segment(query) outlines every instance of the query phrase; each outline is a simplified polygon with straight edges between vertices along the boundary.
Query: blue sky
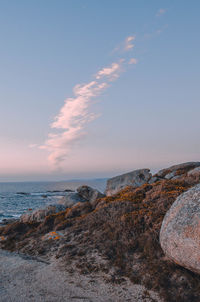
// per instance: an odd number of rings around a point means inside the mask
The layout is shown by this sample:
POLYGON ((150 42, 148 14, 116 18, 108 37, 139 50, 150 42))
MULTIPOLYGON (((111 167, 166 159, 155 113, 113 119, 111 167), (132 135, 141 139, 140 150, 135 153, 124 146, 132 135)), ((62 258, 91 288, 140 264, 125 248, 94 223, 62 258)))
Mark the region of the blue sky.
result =
POLYGON ((0 1, 0 104, 1 108, 0 129, 1 140, 0 181, 17 180, 66 179, 88 177, 105 177, 139 168, 148 167, 155 170, 177 162, 199 160, 200 146, 199 134, 200 130, 199 116, 200 108, 199 98, 200 60, 199 61, 200 41, 199 35, 200 25, 199 13, 200 1, 121 1, 117 0, 101 1, 88 0, 46 1, 0 1), (63 106, 66 99, 74 97, 73 88, 78 84, 90 83, 98 71, 123 58, 127 60, 133 57, 138 63, 124 67, 118 78, 110 83, 108 88, 91 101, 90 112, 100 116, 90 122, 85 123, 83 128, 85 135, 70 144, 70 149, 58 167, 52 167, 48 159, 51 150, 39 148, 45 145, 52 130, 51 125, 63 106), (126 38, 134 36, 134 49, 125 53, 122 46, 126 38))

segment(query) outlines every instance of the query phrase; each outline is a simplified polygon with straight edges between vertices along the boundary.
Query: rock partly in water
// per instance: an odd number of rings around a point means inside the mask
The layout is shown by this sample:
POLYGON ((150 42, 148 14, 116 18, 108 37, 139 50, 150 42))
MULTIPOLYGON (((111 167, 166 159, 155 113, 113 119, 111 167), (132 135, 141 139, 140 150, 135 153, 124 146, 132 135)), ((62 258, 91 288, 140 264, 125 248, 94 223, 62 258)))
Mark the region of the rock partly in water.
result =
POLYGON ((160 243, 163 250, 166 255, 172 260, 176 263, 192 271, 200 274, 200 184, 199 184, 179 196, 166 214, 162 223, 160 234, 160 243))
POLYGON ((18 192, 15 194, 22 195, 29 196, 30 194, 31 193, 23 192, 18 192))
POLYGON ((149 169, 140 169, 118 176, 112 178, 107 181, 106 194, 108 196, 110 196, 117 193, 124 188, 128 186, 133 186, 131 187, 135 188, 139 187, 146 183, 151 179, 152 175, 149 169))
POLYGON ((46 191, 49 193, 56 193, 69 192, 74 192, 74 190, 68 189, 63 190, 65 191, 61 190, 52 190, 46 191))
POLYGON ((106 196, 97 190, 90 187, 86 185, 84 185, 77 188, 77 190, 78 194, 83 198, 91 203, 91 205, 95 206, 98 199, 105 197, 106 196))
POLYGON ((4 226, 12 223, 17 221, 19 219, 14 218, 10 218, 8 219, 4 219, 0 222, 0 226, 4 226))
POLYGON ((37 209, 31 212, 29 212, 24 214, 20 217, 20 221, 24 223, 36 221, 34 222, 41 222, 46 216, 57 213, 61 211, 65 210, 65 208, 63 205, 59 204, 54 204, 56 205, 50 205, 45 208, 37 209))
POLYGON ((200 167, 200 162, 188 162, 184 163, 172 166, 168 168, 164 169, 161 170, 154 175, 154 177, 169 179, 177 179, 177 177, 181 176, 191 170, 197 167, 200 167))

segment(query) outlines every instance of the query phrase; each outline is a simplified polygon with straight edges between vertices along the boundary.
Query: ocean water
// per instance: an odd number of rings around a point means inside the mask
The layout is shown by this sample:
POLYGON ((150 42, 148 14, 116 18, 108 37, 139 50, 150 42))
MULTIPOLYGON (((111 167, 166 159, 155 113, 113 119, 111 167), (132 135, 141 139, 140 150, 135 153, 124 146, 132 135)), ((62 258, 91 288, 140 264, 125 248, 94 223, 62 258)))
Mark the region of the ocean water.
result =
POLYGON ((49 182, 26 182, 0 183, 0 223, 4 219, 18 218, 29 209, 34 209, 58 202, 58 200, 69 193, 63 191, 65 190, 76 190, 77 187, 85 184, 104 192, 106 184, 106 179, 95 179, 91 180, 79 180, 71 181, 49 182))

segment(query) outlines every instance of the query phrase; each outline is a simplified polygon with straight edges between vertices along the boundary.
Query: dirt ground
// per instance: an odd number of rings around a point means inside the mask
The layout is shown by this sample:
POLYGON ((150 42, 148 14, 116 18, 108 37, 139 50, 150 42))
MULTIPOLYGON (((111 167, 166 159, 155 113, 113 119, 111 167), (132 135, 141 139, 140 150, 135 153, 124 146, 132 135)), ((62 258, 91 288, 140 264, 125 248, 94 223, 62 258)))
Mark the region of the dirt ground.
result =
POLYGON ((121 302, 126 301, 146 301, 144 302, 160 301, 158 297, 155 293, 146 290, 143 286, 130 284, 128 280, 119 285, 114 285, 105 281, 103 275, 96 275, 92 274, 88 276, 81 275, 77 273, 70 273, 59 269, 59 265, 55 260, 50 263, 43 260, 0 250, 0 301, 3 302, 51 302, 72 301, 76 302, 85 301, 92 302, 99 301, 106 302, 117 301, 121 302))

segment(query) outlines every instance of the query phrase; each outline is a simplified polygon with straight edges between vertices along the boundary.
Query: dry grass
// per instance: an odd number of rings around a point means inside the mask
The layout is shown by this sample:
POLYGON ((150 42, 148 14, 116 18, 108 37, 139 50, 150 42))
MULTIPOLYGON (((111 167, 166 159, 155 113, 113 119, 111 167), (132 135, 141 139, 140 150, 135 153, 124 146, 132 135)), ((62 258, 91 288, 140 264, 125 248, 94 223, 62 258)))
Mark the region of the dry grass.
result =
POLYGON ((66 266, 71 262, 77 263, 77 268, 84 273, 100 270, 107 272, 114 267, 116 271, 114 279, 119 280, 125 276, 129 277, 134 283, 144 284, 147 288, 159 291, 167 302, 179 301, 183 302, 194 301, 200 301, 200 277, 185 269, 168 261, 165 257, 159 245, 159 233, 162 221, 165 214, 178 195, 190 188, 195 183, 186 179, 181 181, 161 180, 151 185, 146 184, 139 188, 135 189, 128 187, 116 195, 100 199, 94 211, 88 203, 78 205, 71 209, 46 217, 42 223, 38 224, 25 224, 15 223, 0 229, 0 235, 9 238, 2 242, 2 247, 13 250, 16 249, 32 254, 48 254, 49 248, 54 249, 57 258, 62 258, 66 266), (56 230, 63 230, 65 237, 55 241, 43 242, 41 239, 43 235, 56 230), (90 255, 95 251, 96 251, 107 261, 103 264, 97 263, 90 255))

